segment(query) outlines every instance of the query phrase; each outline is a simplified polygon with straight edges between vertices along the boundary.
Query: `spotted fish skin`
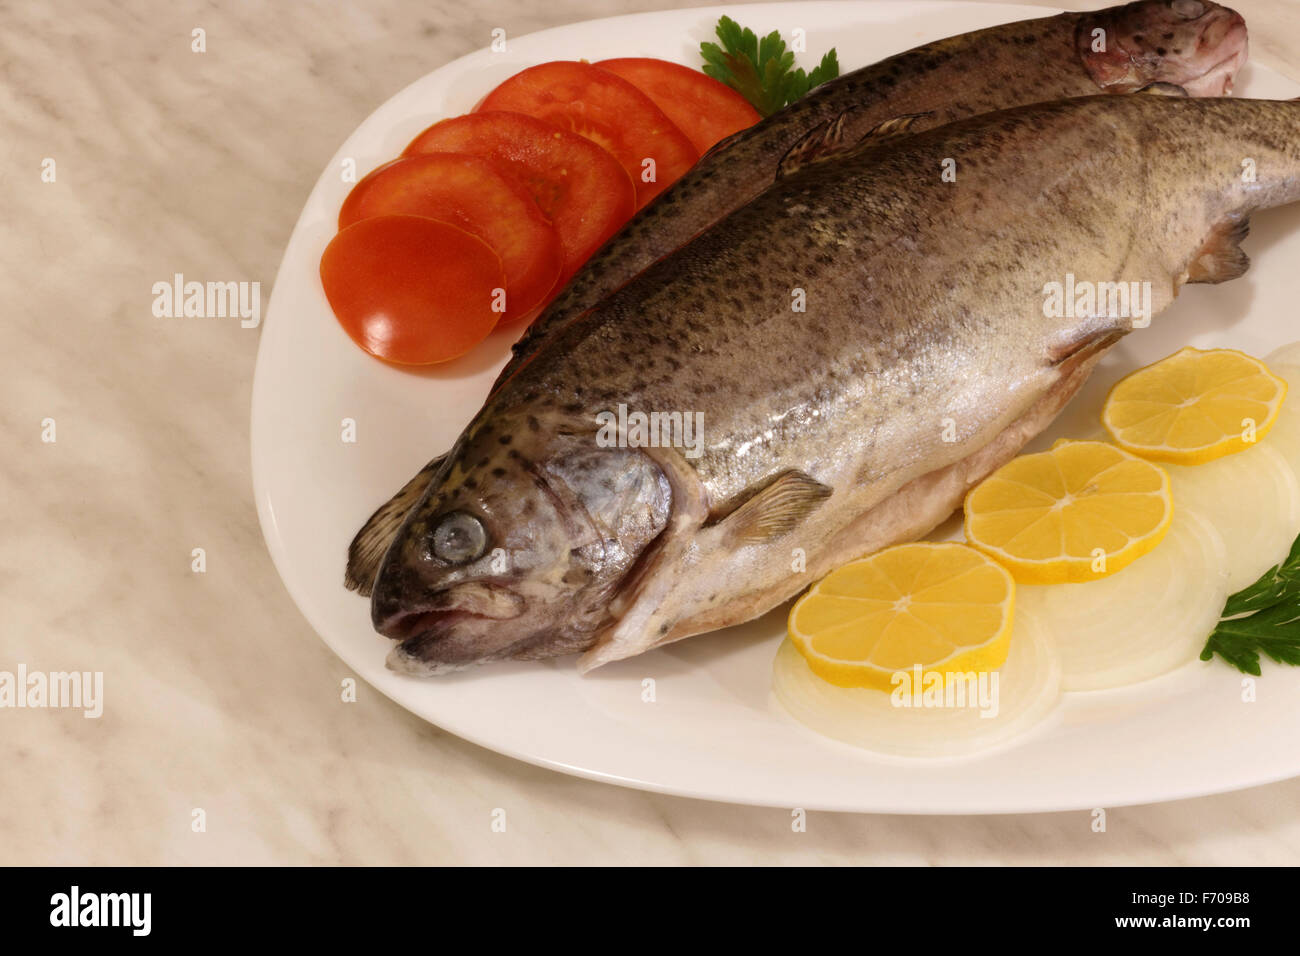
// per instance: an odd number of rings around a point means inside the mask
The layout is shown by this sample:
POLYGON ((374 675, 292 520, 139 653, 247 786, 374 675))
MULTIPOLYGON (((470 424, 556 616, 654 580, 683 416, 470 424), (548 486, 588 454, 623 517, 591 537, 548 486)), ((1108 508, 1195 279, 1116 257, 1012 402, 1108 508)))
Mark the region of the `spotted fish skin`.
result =
POLYGON ((845 561, 928 532, 950 514, 968 490, 1051 422, 1108 348, 1134 328, 1129 316, 1057 317, 1045 312, 1045 287, 1068 276, 1150 284, 1152 314, 1168 306, 1183 283, 1229 280, 1248 262, 1237 247, 1250 211, 1300 200, 1300 104, 1293 102, 1098 96, 989 114, 805 167, 656 265, 544 343, 532 360, 491 396, 395 539, 377 579, 372 608, 377 629, 400 642, 389 663, 424 675, 478 662, 583 651, 582 670, 762 614, 845 561), (601 448, 598 416, 621 404, 632 409, 699 413, 705 438, 697 458, 678 447, 601 448), (429 534, 454 514, 474 516, 507 558, 495 571, 485 555, 451 567, 428 550, 429 534), (482 609, 482 587, 516 596, 482 609), (1255 160, 1256 180, 1243 182, 1242 157, 1255 160), (941 176, 945 158, 956 160, 956 181, 941 176), (796 289, 805 294, 802 313, 791 308, 796 289))
MULTIPOLYGON (((805 145, 831 122, 847 144, 900 116, 909 116, 907 131, 916 132, 981 112, 1103 91, 1125 93, 1159 81, 1181 84, 1195 95, 1216 95, 1227 90, 1246 56, 1247 32, 1243 19, 1227 8, 1199 0, 1144 0, 1089 13, 1070 13, 1003 25, 926 44, 826 83, 788 107, 718 146, 599 250, 518 341, 493 388, 510 378, 552 333, 661 258, 773 184, 782 161, 796 144, 805 145), (1105 50, 1093 49, 1100 30, 1105 50)), ((444 458, 437 458, 373 514, 351 543, 345 586, 369 597, 380 561, 397 527, 425 490, 444 458)))
POLYGON ((919 114, 910 129, 915 132, 988 111, 1105 92, 1128 93, 1154 82, 1174 83, 1197 95, 1225 95, 1245 57, 1247 42, 1245 21, 1231 9, 1199 0, 1145 0, 1087 13, 1069 13, 1006 24, 929 43, 829 81, 791 105, 721 143, 597 251, 515 345, 512 358, 498 377, 498 384, 513 374, 545 337, 730 212, 747 203, 771 184, 782 156, 819 125, 844 116, 843 136, 851 143, 882 122, 903 114, 919 114), (1093 50, 1095 30, 1109 43, 1104 51, 1093 50))

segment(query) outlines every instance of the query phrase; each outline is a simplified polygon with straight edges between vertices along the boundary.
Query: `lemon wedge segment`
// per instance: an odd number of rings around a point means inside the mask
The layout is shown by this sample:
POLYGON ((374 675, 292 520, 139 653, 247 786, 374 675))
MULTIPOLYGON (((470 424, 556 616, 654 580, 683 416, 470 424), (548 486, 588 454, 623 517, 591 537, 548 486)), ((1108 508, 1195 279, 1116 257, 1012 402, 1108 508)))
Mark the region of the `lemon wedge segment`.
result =
POLYGON ((1007 567, 1018 582, 1030 584, 1077 583, 1096 580, 1119 571, 1153 549, 1168 531, 1174 510, 1169 477, 1165 470, 1106 442, 1061 440, 1050 451, 1016 457, 976 486, 966 497, 964 527, 968 542, 1007 567))
POLYGON ((790 640, 816 675, 837 686, 890 690, 896 673, 922 668, 922 675, 933 672, 959 674, 995 670, 1005 662, 1010 644, 1014 602, 1014 581, 1005 569, 975 549, 955 542, 918 542, 891 547, 837 569, 809 590, 794 606, 787 621, 790 640))
POLYGON ((1200 464, 1251 448, 1274 427, 1287 392, 1287 381, 1272 373, 1262 361, 1239 351, 1226 349, 1204 350, 1189 347, 1125 377, 1111 389, 1102 413, 1102 423, 1118 445, 1145 458, 1182 465, 1200 464))

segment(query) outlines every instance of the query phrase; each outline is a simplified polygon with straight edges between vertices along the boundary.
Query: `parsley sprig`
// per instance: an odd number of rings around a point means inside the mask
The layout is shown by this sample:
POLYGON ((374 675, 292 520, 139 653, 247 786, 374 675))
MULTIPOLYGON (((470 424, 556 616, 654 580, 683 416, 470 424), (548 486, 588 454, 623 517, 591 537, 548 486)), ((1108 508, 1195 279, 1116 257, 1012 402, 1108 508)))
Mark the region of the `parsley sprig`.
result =
POLYGON ((1300 537, 1297 537, 1286 560, 1265 573, 1253 584, 1231 596, 1226 603, 1219 623, 1209 638, 1200 656, 1202 660, 1209 660, 1216 654, 1244 673, 1260 676, 1260 653, 1265 654, 1278 663, 1300 665, 1300 537))
POLYGON ((724 14, 716 25, 716 33, 720 43, 701 42, 701 54, 705 61, 703 72, 741 93, 761 115, 767 116, 803 96, 811 89, 839 75, 839 66, 834 48, 824 55, 818 66, 808 73, 794 66, 794 53, 787 50, 778 30, 760 39, 750 28, 744 28, 724 14))

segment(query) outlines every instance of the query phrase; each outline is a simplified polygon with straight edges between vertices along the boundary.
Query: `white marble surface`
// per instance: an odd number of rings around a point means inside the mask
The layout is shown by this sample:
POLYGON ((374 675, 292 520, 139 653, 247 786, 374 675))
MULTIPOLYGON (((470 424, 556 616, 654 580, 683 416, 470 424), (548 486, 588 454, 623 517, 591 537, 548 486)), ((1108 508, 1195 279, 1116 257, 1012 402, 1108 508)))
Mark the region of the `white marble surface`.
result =
MULTIPOLYGON (((285 593, 264 548, 251 496, 248 449, 249 394, 258 336, 230 319, 165 321, 152 316, 152 284, 180 272, 193 279, 260 280, 265 298, 302 202, 336 145, 378 104, 421 74, 485 44, 494 25, 515 34, 615 13, 699 4, 699 0, 517 0, 319 3, 59 0, 0 6, 0 199, 4 213, 0 281, 5 307, 0 354, 3 533, 0 544, 0 670, 103 670, 106 708, 97 721, 68 710, 0 710, 0 863, 125 864, 212 863, 881 863, 1280 864, 1300 861, 1300 779, 1213 798, 1111 811, 1107 833, 1093 833, 1088 814, 931 818, 811 814, 806 833, 793 833, 786 811, 735 807, 618 789, 534 768, 477 748, 423 723, 362 685, 356 704, 339 701, 346 667, 318 640, 285 593), (500 806, 509 814, 506 833, 492 832, 491 812, 500 806), (191 53, 191 30, 206 29, 207 53, 191 53), (207 573, 190 572, 194 547, 206 548, 207 573), (56 420, 57 443, 40 441, 45 418, 56 420), (46 157, 56 160, 56 182, 40 181, 46 157), (206 833, 191 828, 195 807, 206 813, 206 833)), ((1291 0, 1240 0, 1256 60, 1300 76, 1300 5, 1291 0)))

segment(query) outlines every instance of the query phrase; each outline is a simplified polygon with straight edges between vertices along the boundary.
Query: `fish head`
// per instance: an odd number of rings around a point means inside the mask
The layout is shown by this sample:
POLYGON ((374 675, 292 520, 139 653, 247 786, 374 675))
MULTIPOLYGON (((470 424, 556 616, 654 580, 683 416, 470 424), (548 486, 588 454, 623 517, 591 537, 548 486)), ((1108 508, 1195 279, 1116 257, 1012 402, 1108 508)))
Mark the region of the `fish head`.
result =
POLYGON ((1076 32, 1076 45, 1084 64, 1097 85, 1106 92, 1127 93, 1159 82, 1183 87, 1192 96, 1229 96, 1235 77, 1247 58, 1247 29, 1244 19, 1237 12, 1208 0, 1143 0, 1081 16, 1076 32))
POLYGON ((593 435, 580 430, 546 429, 525 418, 517 428, 482 426, 469 430, 402 525, 379 570, 372 596, 372 620, 377 631, 400 642, 388 659, 392 670, 425 676, 496 660, 549 657, 587 649, 613 613, 614 597, 640 555, 666 526, 672 501, 671 488, 658 464, 637 449, 599 448, 593 435))

